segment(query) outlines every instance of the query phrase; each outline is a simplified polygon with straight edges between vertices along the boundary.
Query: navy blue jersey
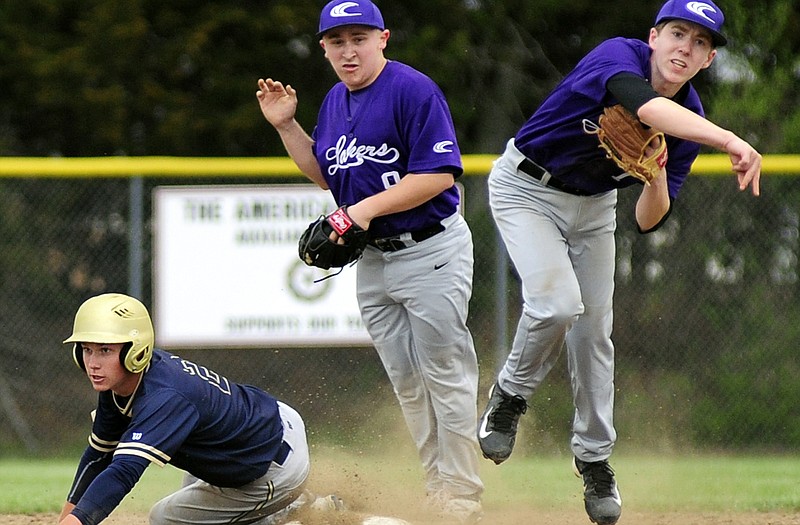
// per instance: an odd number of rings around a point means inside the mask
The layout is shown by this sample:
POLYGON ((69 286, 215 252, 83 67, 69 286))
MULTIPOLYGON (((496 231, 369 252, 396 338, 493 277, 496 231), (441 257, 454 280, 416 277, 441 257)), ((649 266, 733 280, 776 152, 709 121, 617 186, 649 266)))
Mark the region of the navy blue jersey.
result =
POLYGON ((133 487, 150 463, 162 466, 168 463, 214 485, 222 487, 238 487, 253 481, 266 473, 272 460, 276 458, 283 438, 283 430, 276 399, 256 387, 237 384, 208 369, 161 350, 156 350, 133 396, 124 400, 108 391, 100 393, 88 447, 83 457, 68 501, 75 503, 78 516, 88 516, 90 522, 98 521, 108 515, 133 487))
MULTIPOLYGON (((323 101, 313 135, 315 155, 334 198, 339 205, 353 204, 389 188, 410 173, 451 173, 457 177, 463 172, 461 157, 449 108, 441 90, 429 77, 407 65, 389 60, 373 84, 351 93, 342 82, 336 83, 323 101)), ((459 198, 457 189, 452 187, 424 204, 404 212, 373 218, 369 231, 375 237, 384 237, 429 227, 456 212, 459 198)))
MULTIPOLYGON (((596 123, 604 107, 618 104, 606 88, 609 79, 619 73, 631 73, 649 80, 651 75, 650 66, 651 50, 646 42, 618 37, 606 40, 585 56, 559 84, 515 136, 515 146, 524 154, 549 171, 552 175, 571 186, 594 193, 599 193, 639 183, 636 178, 625 175, 616 164, 605 156, 596 136, 586 133, 583 126, 584 118, 596 123)), ((700 150, 699 144, 667 135, 668 161, 666 167, 670 198, 676 198, 700 150)), ((699 96, 688 82, 672 100, 703 117, 704 113, 699 96)))

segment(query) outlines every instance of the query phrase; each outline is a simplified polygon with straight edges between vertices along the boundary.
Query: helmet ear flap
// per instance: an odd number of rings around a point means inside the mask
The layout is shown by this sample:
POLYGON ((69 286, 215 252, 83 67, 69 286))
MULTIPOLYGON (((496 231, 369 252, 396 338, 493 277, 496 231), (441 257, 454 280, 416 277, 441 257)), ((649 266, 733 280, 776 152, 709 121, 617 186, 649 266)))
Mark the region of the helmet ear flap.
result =
POLYGON ((145 368, 150 359, 151 349, 148 347, 142 348, 132 352, 133 342, 127 342, 120 352, 120 362, 124 369, 133 373, 139 373, 145 368))
POLYGON ((77 366, 84 371, 86 371, 86 367, 83 358, 83 352, 82 347, 80 343, 75 343, 73 346, 73 359, 77 366))

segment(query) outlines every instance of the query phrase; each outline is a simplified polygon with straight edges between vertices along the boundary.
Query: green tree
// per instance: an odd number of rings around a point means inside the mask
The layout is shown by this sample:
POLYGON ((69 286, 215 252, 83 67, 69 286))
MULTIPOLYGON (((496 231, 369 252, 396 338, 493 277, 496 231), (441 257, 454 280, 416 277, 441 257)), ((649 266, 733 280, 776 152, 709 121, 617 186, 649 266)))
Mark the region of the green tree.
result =
POLYGON ((730 35, 730 42, 718 63, 712 66, 715 80, 709 89, 710 95, 707 110, 720 124, 740 133, 763 152, 786 153, 795 151, 800 140, 800 94, 796 88, 800 71, 800 15, 794 0, 729 0, 725 5, 727 31, 730 35))
MULTIPOLYGON (((0 72, 0 153, 7 155, 283 155, 281 142, 263 121, 254 102, 255 82, 261 75, 279 78, 297 88, 301 98, 298 119, 307 128, 313 126, 320 100, 336 80, 324 58, 315 35, 321 1, 301 0, 187 2, 182 0, 156 2, 149 0, 31 0, 24 2, 3 0, 0 12, 0 52, 4 66, 0 72)), ((379 2, 392 35, 387 55, 419 68, 440 83, 451 105, 463 151, 470 153, 497 152, 555 84, 590 48, 611 35, 645 38, 661 1, 629 2, 486 0, 409 0, 405 2, 379 2)), ((796 84, 799 18, 791 0, 724 1, 731 44, 713 68, 727 74, 736 62, 755 73, 752 81, 729 81, 724 76, 702 75, 697 82, 712 115, 733 129, 763 130, 755 144, 776 152, 797 143, 799 131, 796 84)))

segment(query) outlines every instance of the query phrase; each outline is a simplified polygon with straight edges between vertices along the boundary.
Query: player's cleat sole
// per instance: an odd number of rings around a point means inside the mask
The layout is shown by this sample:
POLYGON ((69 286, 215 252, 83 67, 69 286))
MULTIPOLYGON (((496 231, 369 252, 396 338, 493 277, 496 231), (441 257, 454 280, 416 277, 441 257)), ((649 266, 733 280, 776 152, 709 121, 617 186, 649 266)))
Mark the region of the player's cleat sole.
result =
POLYGON ((615 525, 620 518, 622 502, 618 489, 613 470, 607 461, 589 462, 583 462, 577 458, 573 458, 573 469, 577 477, 583 478, 584 490, 584 499, 585 509, 590 520, 597 525, 615 525))
POLYGON ((309 513, 315 516, 314 521, 316 524, 325 515, 332 513, 344 513, 348 512, 347 506, 341 498, 334 494, 323 496, 318 496, 310 491, 305 490, 297 499, 284 508, 254 523, 253 525, 302 525, 301 521, 293 518, 309 513))
POLYGON ((527 410, 527 403, 520 395, 512 396, 504 392, 496 383, 491 389, 489 402, 479 422, 478 431, 478 439, 481 451, 484 457, 491 460, 496 464, 502 463, 511 455, 515 442, 519 419, 527 410))

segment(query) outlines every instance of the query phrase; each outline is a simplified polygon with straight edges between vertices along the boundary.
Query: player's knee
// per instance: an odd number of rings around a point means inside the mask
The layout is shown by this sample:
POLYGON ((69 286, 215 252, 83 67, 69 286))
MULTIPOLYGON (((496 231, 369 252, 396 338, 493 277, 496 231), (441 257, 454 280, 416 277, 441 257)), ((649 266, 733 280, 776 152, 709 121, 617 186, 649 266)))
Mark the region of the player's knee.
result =
POLYGON ((401 380, 393 380, 393 389, 396 397, 401 404, 402 405, 407 406, 418 405, 427 403, 427 396, 420 380, 412 381, 401 380))
POLYGON ((531 306, 526 303, 523 311, 526 315, 534 320, 567 329, 573 324, 584 311, 583 305, 579 299, 571 301, 563 300, 555 300, 542 305, 531 306))

